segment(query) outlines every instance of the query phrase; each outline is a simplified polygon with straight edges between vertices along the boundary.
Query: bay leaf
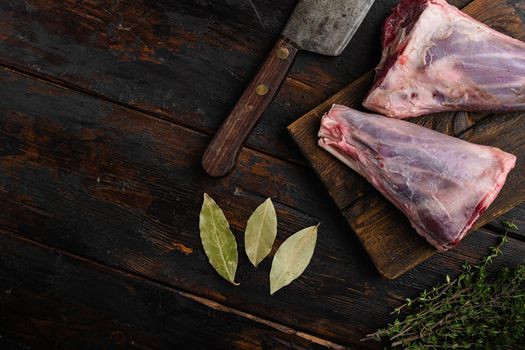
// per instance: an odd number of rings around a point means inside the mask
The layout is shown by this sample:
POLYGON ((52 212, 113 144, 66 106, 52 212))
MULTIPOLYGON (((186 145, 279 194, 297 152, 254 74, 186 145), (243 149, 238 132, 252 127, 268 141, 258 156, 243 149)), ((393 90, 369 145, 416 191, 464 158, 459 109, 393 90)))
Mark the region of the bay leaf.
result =
POLYGON ((286 286, 302 274, 308 265, 313 255, 314 249, 316 244, 318 225, 302 229, 285 240, 278 249, 273 259, 270 275, 270 294, 273 294, 280 289, 286 286))
POLYGON ((209 195, 205 193, 202 207, 199 218, 200 235, 203 246, 210 263, 219 274, 225 279, 235 285, 239 285, 235 281, 235 277, 238 261, 238 256, 236 240, 230 229, 229 224, 223 212, 213 199, 209 195))
POLYGON ((260 205, 255 210, 250 217, 247 223, 245 233, 245 251, 251 263, 256 267, 270 252, 276 236, 277 230, 277 220, 275 210, 271 198, 268 198, 260 205))

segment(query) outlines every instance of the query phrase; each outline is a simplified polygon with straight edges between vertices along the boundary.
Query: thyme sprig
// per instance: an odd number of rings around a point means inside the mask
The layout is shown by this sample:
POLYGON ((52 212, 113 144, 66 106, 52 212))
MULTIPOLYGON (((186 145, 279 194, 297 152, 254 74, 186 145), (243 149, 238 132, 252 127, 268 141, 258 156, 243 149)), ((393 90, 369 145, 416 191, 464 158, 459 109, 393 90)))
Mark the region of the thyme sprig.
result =
POLYGON ((501 222, 503 226, 510 230, 517 231, 519 230, 518 226, 514 223, 514 220, 510 221, 503 221, 501 222))
MULTIPOLYGON (((368 335, 364 340, 389 341, 390 347, 408 349, 497 349, 525 343, 525 266, 521 265, 513 269, 504 267, 493 275, 487 275, 487 268, 497 256, 502 254, 501 247, 508 241, 506 233, 497 246, 490 248, 490 253, 476 265, 463 263, 463 273, 453 280, 447 275, 444 283, 420 294, 416 299, 406 299, 406 303, 391 312, 398 315, 405 309, 411 313, 402 320, 397 319, 386 327, 368 335)), ((512 227, 506 227, 517 230, 517 226, 512 227)))

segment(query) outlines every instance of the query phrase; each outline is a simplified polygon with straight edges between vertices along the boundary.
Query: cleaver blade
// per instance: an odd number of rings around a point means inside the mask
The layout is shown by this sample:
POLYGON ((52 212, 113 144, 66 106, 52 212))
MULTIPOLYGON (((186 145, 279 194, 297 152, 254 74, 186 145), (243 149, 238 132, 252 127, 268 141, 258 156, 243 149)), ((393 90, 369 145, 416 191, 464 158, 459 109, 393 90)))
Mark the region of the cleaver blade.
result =
POLYGON ((299 49, 330 56, 337 56, 343 51, 359 27, 375 0, 300 0, 296 6, 282 34, 296 44, 299 49))

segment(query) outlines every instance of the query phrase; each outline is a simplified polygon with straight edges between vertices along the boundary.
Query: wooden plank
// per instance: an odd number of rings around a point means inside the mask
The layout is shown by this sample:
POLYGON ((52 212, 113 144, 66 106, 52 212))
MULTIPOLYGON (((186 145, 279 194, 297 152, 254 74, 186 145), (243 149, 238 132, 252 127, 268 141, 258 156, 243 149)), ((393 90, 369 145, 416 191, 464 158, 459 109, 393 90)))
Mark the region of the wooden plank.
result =
MULTIPOLYGON (((222 304, 340 344, 362 347, 360 338, 391 319, 390 311, 409 297, 443 279, 444 274, 456 275, 463 261, 475 261, 485 254, 487 246, 496 243, 496 235, 481 231, 473 234, 452 252, 436 256, 396 281, 386 281, 377 275, 356 237, 349 235, 347 226, 314 175, 306 169, 245 148, 241 154, 239 167, 234 173, 220 180, 210 179, 200 169, 200 156, 208 140, 207 136, 111 103, 5 70, 0 71, 0 227, 22 236, 100 263, 146 277, 176 289, 190 292, 222 304), (291 234, 303 227, 321 222, 317 247, 311 263, 301 278, 271 297, 267 288, 271 257, 263 261, 255 270, 245 256, 242 237, 246 221, 253 210, 268 196, 273 197, 279 220, 276 247, 291 234), (225 211, 239 245, 238 288, 226 282, 211 269, 201 246, 198 231, 198 218, 203 192, 209 193, 225 211)), ((525 254, 525 242, 513 241, 510 254, 501 261, 510 265, 525 254)))
MULTIPOLYGON (((19 68, 148 112, 168 120, 211 134, 217 129, 237 100, 277 38, 297 0, 204 1, 182 0, 133 1, 125 0, 75 1, 33 0, 29 5, 23 1, 5 1, 0 4, 0 63, 19 68)), ((334 58, 305 53, 299 55, 277 98, 264 115, 248 141, 248 145, 285 159, 302 160, 298 151, 286 134, 285 127, 359 75, 371 68, 379 59, 378 32, 383 20, 396 0, 377 1, 350 45, 340 57, 334 58)), ((465 3, 469 0, 456 0, 455 3, 465 3)))
POLYGON ((494 220, 486 226, 494 230, 498 230, 502 232, 509 230, 504 224, 502 223, 505 222, 514 223, 518 228, 518 230, 510 230, 513 233, 517 235, 515 236, 523 240, 525 237, 525 205, 521 205, 508 212, 504 214, 496 220, 494 220))
POLYGON ((340 345, 246 314, 242 314, 207 299, 181 292, 43 246, 14 238, 2 232, 0 238, 0 296, 1 303, 0 328, 0 347, 12 350, 11 344, 16 344, 17 348, 96 349, 124 348, 130 349, 212 348, 217 349, 251 349, 265 347, 281 349, 344 349, 340 345))
MULTIPOLYGON (((345 88, 291 125, 287 128, 314 168, 337 205, 371 257, 379 272, 386 278, 395 278, 417 265, 435 253, 435 249, 415 233, 407 219, 363 179, 317 145, 317 135, 320 117, 335 103, 347 105, 362 109, 361 104, 373 81, 373 72, 369 72, 345 88)), ((517 166, 510 175, 505 186, 496 200, 476 224, 474 228, 480 227, 521 203, 525 200, 525 189, 523 182, 525 170, 523 136, 525 132, 524 113, 493 115, 487 113, 458 113, 442 113, 410 119, 415 123, 477 143, 486 144, 498 147, 516 155, 518 159, 517 166)), ((525 24, 525 19, 517 14, 522 4, 509 4, 502 0, 498 1, 477 0, 467 6, 464 11, 503 32, 525 40, 525 33, 522 29, 525 24)))
MULTIPOLYGON (((184 1, 121 1, 107 0, 92 2, 37 0, 26 6, 24 2, 14 1, 0 5, 0 39, 1 62, 10 66, 15 66, 149 112, 174 122, 211 134, 227 115, 273 44, 295 4, 295 0, 277 1, 253 1, 253 6, 248 1, 231 1, 227 3, 184 1)), ((268 111, 248 142, 253 146, 285 158, 297 159, 299 155, 289 139, 281 137, 286 125, 301 114, 292 114, 282 100, 268 111)), ((296 91, 297 85, 292 83, 285 94, 297 97, 296 103, 305 103, 296 91)), ((328 82, 341 71, 333 66, 331 75, 324 70, 323 75, 328 82)), ((315 59, 309 58, 306 69, 315 64, 315 59)))
MULTIPOLYGON (((268 196, 273 196, 279 218, 278 244, 298 229, 323 221, 324 238, 319 239, 319 250, 332 259, 339 259, 340 269, 346 269, 348 238, 340 234, 335 241, 330 237, 337 228, 337 213, 328 207, 319 210, 319 202, 327 200, 314 177, 303 168, 248 150, 240 154, 240 166, 228 177, 218 180, 209 178, 200 169, 200 155, 208 140, 205 135, 102 101, 3 70, 0 75, 3 85, 0 91, 0 225, 32 239, 166 283, 288 325, 298 325, 294 320, 301 319, 301 329, 314 329, 312 333, 339 339, 345 344, 349 335, 358 342, 362 333, 347 329, 346 321, 325 329, 323 324, 331 324, 330 316, 344 317, 346 307, 337 304, 336 300, 325 304, 320 297, 308 302, 312 290, 318 283, 329 285, 333 276, 327 275, 318 278, 305 273, 306 279, 277 298, 270 298, 267 279, 271 260, 266 259, 258 270, 253 270, 243 253, 242 236, 245 223, 251 212, 268 196), (198 231, 198 216, 203 192, 209 193, 224 209, 239 242, 240 254, 239 278, 244 288, 235 288, 226 283, 211 269, 201 247, 198 231), (305 304, 309 304, 309 313, 303 316, 305 304)), ((356 311, 354 323, 359 324, 356 311)))

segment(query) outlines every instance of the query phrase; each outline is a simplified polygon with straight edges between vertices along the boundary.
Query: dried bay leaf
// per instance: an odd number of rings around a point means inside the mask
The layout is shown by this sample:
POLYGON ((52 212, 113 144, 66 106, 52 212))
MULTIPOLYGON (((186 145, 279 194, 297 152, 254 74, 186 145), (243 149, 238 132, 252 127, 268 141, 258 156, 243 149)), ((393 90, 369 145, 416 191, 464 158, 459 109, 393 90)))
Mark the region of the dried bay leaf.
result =
POLYGON ((270 198, 268 198, 253 212, 248 221, 245 232, 245 251, 251 263, 256 267, 270 252, 276 236, 277 230, 277 220, 275 210, 272 202, 270 198))
POLYGON ((234 285, 239 285, 235 281, 235 277, 238 261, 237 245, 234 236, 229 227, 229 224, 223 212, 213 199, 205 193, 202 207, 199 218, 199 224, 201 240, 206 254, 210 263, 221 276, 234 285))
POLYGON ((312 257, 316 243, 317 237, 317 230, 319 225, 305 228, 294 234, 284 241, 277 251, 272 262, 270 277, 270 294, 273 294, 284 286, 286 286, 302 274, 308 265, 312 257))

